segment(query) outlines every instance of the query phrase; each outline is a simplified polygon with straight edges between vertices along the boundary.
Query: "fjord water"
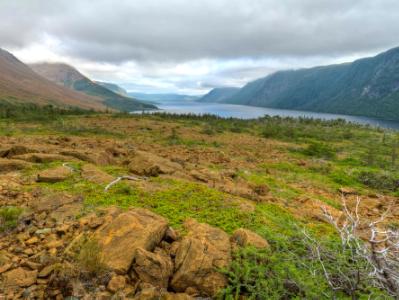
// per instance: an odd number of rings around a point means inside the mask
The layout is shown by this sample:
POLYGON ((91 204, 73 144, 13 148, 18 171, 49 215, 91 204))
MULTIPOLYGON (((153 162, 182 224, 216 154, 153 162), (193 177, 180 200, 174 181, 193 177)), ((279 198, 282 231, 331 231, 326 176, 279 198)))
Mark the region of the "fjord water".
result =
POLYGON ((336 119, 344 119, 351 122, 379 127, 399 130, 399 122, 395 121, 383 120, 359 116, 354 116, 335 114, 321 113, 305 111, 300 111, 284 109, 276 109, 250 106, 226 104, 207 103, 203 103, 192 101, 166 101, 155 104, 160 108, 156 112, 174 113, 177 114, 186 114, 190 113, 199 115, 204 114, 213 114, 225 118, 234 117, 232 118, 251 119, 258 118, 267 115, 271 116, 292 117, 301 117, 321 119, 329 120, 336 119))

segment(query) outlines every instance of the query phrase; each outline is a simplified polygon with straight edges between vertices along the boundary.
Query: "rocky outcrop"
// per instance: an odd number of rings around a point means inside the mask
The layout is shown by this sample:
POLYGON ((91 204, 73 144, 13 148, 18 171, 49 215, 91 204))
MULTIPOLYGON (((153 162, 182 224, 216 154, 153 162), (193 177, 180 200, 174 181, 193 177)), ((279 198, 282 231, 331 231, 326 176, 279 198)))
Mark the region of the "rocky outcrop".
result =
POLYGON ((163 158, 151 153, 140 151, 135 151, 133 156, 130 160, 128 167, 129 167, 129 171, 137 175, 144 176, 157 176, 161 174, 171 174, 179 170, 182 168, 180 164, 171 161, 167 159, 163 158))
POLYGON ((145 209, 135 209, 119 215, 109 222, 105 224, 97 230, 95 237, 99 242, 107 267, 120 274, 125 274, 129 269, 133 261, 137 249, 141 248, 148 251, 152 251, 160 243, 164 236, 168 226, 165 219, 145 209))
POLYGON ((172 288, 178 292, 190 291, 190 293, 205 296, 213 296, 227 284, 227 279, 217 269, 228 267, 231 260, 231 249, 229 237, 224 231, 206 224, 202 224, 193 220, 189 220, 185 223, 185 227, 188 231, 187 236, 183 238, 177 250, 175 261, 175 273, 172 279, 171 284, 172 288))
POLYGON ((12 158, 29 162, 36 163, 48 163, 56 161, 66 161, 71 160, 71 159, 65 156, 56 154, 36 153, 30 153, 28 154, 16 155, 12 158))
POLYGON ((30 153, 35 153, 39 151, 32 149, 31 149, 23 145, 16 145, 3 149, 0 150, 0 157, 7 158, 11 158, 16 155, 20 155, 30 153))
POLYGON ((87 164, 82 167, 81 174, 83 178, 91 182, 98 184, 107 184, 114 180, 114 177, 103 171, 91 164, 87 164))
POLYGON ((66 180, 73 173, 71 169, 65 166, 59 166, 61 167, 57 167, 45 170, 39 173, 37 177, 37 181, 40 182, 54 183, 66 180))
POLYGON ((97 165, 105 165, 114 164, 115 160, 112 154, 108 151, 93 152, 93 151, 88 152, 84 152, 75 150, 66 150, 59 153, 62 155, 72 157, 82 161, 88 162, 97 165))
POLYGON ((269 247, 269 245, 267 241, 257 234, 251 231, 246 229, 241 228, 236 230, 233 234, 231 238, 231 241, 241 247, 252 246, 259 249, 264 249, 269 247))

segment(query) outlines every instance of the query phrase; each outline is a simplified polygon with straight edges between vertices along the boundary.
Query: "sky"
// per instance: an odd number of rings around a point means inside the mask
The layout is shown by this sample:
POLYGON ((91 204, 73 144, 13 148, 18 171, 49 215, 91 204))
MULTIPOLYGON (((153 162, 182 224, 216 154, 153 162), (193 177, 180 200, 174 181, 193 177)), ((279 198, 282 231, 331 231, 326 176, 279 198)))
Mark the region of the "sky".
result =
POLYGON ((116 83, 130 91, 156 93, 203 94, 215 87, 242 86, 248 82, 279 70, 291 69, 346 62, 362 57, 371 56, 388 49, 399 46, 399 0, 144 0, 0 0, 0 47, 10 51, 24 62, 30 63, 47 61, 71 64, 91 79, 116 83))

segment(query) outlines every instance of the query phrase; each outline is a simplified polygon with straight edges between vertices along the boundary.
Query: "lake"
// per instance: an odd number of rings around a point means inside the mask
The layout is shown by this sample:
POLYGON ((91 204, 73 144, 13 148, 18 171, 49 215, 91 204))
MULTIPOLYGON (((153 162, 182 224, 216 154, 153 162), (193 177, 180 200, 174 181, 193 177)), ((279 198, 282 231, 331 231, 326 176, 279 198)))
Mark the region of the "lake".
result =
POLYGON ((267 115, 271 116, 292 117, 301 117, 323 119, 327 120, 336 119, 344 119, 351 122, 378 127, 393 129, 399 129, 399 121, 391 121, 365 117, 323 113, 282 109, 277 109, 239 105, 226 104, 204 103, 189 101, 166 101, 155 104, 161 109, 154 112, 161 112, 181 114, 185 114, 189 113, 201 115, 202 114, 211 114, 226 118, 233 117, 233 118, 250 119, 258 118, 267 115))

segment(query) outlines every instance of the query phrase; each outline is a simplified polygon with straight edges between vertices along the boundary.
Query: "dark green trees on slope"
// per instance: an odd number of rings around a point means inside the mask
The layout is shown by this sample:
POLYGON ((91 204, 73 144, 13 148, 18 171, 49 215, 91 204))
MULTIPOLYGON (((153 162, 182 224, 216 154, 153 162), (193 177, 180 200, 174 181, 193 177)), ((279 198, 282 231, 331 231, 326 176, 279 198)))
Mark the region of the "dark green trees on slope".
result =
POLYGON ((232 96, 222 102, 240 104, 266 107, 301 110, 344 114, 359 115, 381 118, 399 120, 399 48, 395 48, 371 58, 358 59, 352 63, 288 71, 281 71, 249 83, 232 96))

